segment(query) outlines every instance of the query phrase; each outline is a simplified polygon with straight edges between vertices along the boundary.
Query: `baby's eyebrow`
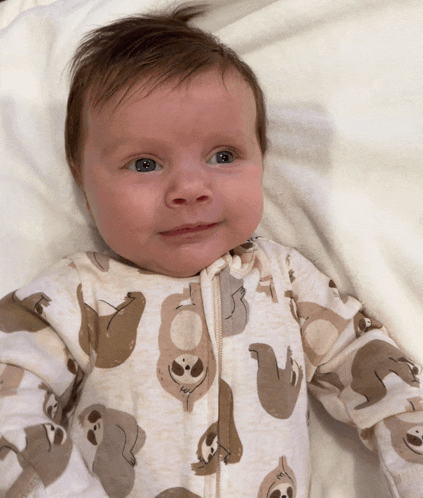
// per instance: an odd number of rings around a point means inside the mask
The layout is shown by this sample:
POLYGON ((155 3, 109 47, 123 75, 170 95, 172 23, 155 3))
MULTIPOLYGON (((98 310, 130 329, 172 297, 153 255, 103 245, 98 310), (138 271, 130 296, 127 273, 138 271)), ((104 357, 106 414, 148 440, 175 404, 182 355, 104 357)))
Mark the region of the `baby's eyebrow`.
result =
POLYGON ((139 150, 139 152, 151 152, 154 150, 158 150, 165 151, 170 148, 166 144, 166 143, 160 140, 154 139, 150 139, 146 137, 139 137, 135 138, 127 137, 123 137, 111 142, 101 149, 100 155, 102 159, 111 155, 116 155, 124 153, 127 151, 134 151, 134 149, 146 149, 144 150, 139 150))
POLYGON ((110 143, 101 150, 101 157, 103 158, 117 152, 120 149, 126 146, 127 146, 127 140, 123 139, 119 139, 110 143))

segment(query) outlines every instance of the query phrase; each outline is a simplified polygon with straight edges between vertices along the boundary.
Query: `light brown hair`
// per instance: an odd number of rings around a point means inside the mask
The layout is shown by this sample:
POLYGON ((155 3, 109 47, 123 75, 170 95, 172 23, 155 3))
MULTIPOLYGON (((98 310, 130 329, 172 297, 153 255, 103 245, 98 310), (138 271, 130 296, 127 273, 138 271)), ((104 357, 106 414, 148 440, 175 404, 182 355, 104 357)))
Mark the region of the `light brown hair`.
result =
POLYGON ((82 186, 81 171, 82 155, 84 143, 84 108, 97 109, 109 101, 118 92, 126 90, 122 99, 127 95, 131 88, 142 79, 152 92, 159 85, 173 81, 178 85, 201 71, 215 67, 219 68, 223 79, 226 69, 235 69, 251 87, 256 101, 257 115, 256 129, 261 152, 265 154, 268 144, 266 133, 266 114, 264 96, 256 77, 250 67, 237 56, 235 52, 223 44, 214 35, 188 25, 189 21, 206 13, 208 6, 204 4, 182 4, 169 13, 143 14, 120 19, 110 24, 92 31, 85 36, 71 61, 70 70, 71 82, 67 105, 67 113, 65 127, 65 145, 67 162, 77 183, 82 186))

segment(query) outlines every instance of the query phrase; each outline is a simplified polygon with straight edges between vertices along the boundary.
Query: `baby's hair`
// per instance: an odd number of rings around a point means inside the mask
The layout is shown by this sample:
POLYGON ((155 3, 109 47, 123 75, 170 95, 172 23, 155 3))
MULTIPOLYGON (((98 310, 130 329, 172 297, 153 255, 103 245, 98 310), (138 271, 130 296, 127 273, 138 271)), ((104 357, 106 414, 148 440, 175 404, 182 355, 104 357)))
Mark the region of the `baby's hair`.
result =
POLYGON ((193 19, 205 14, 208 8, 207 4, 181 4, 169 13, 142 14, 120 19, 90 32, 83 39, 70 63, 70 72, 71 82, 67 105, 67 113, 65 127, 65 145, 67 162, 77 183, 82 187, 81 172, 82 153, 84 138, 84 108, 98 109, 109 101, 118 92, 125 91, 121 101, 137 83, 143 82, 150 92, 160 85, 174 81, 178 85, 201 71, 215 67, 219 68, 223 79, 226 70, 230 68, 236 70, 250 86, 254 94, 257 111, 257 135, 262 154, 265 154, 267 147, 266 124, 266 114, 264 96, 256 77, 250 67, 237 56, 235 52, 223 44, 214 36, 188 24, 193 19))

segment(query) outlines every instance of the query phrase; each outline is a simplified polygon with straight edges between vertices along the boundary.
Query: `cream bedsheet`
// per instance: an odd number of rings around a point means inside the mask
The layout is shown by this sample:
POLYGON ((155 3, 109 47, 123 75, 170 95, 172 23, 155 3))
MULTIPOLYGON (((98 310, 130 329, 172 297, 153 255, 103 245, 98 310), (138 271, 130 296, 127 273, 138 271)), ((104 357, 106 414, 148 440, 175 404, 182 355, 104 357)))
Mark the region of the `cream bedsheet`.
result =
MULTIPOLYGON (((265 163, 266 212, 258 233, 295 247, 338 282, 338 287, 352 293, 365 303, 368 312, 382 320, 408 355, 423 364, 423 3, 419 0, 213 0, 215 10, 197 24, 213 32, 244 57, 258 75, 268 99, 271 148, 265 163)), ((66 167, 63 144, 63 129, 67 83, 65 67, 79 39, 87 31, 117 17, 169 4, 166 0, 8 0, 0 5, 0 292, 1 296, 31 280, 41 269, 71 252, 101 248, 102 244, 85 209, 83 199, 66 167)), ((384 498, 388 495, 377 465, 377 458, 362 446, 354 430, 330 419, 316 403, 312 403, 311 426, 314 483, 311 498, 384 498)))

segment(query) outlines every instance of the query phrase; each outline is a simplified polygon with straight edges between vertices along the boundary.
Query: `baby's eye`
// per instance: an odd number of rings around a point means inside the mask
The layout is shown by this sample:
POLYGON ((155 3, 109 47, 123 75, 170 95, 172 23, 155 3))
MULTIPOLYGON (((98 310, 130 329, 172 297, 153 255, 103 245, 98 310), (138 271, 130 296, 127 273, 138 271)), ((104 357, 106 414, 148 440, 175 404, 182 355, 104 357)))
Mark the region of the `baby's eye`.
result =
POLYGON ((149 172, 154 171, 161 168, 161 167, 157 162, 152 159, 148 158, 141 158, 134 161, 129 165, 129 169, 133 171, 142 172, 149 172))
POLYGON ((228 151, 219 151, 210 158, 207 162, 210 164, 221 164, 232 163, 235 159, 234 155, 232 152, 228 151))

